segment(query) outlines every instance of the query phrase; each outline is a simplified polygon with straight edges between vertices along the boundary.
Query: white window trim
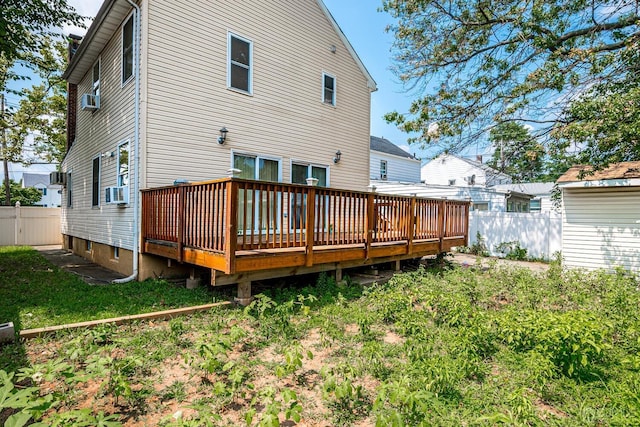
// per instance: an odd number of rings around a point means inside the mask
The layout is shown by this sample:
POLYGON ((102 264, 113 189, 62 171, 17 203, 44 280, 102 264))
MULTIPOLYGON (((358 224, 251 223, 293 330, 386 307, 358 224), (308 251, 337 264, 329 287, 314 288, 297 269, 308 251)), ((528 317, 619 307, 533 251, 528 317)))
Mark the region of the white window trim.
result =
POLYGON ((325 105, 336 107, 337 105, 337 79, 335 75, 328 73, 323 71, 322 75, 321 84, 321 102, 325 105), (325 102, 324 93, 325 86, 324 85, 325 76, 331 77, 333 80, 334 85, 333 90, 333 96, 332 103, 329 103, 325 102))
POLYGON ((94 63, 91 69, 92 79, 91 95, 96 95, 96 83, 93 79, 93 71, 95 67, 96 63, 98 66, 98 78, 97 83, 98 93, 100 96, 101 92, 102 68, 101 63, 101 62, 101 56, 99 56, 97 60, 94 63))
POLYGON ((331 168, 329 165, 306 161, 302 160, 290 159, 289 166, 290 175, 289 179, 289 183, 293 184, 292 180, 293 176, 292 170, 294 164, 303 166, 307 166, 309 168, 314 167, 318 167, 325 168, 327 173, 327 181, 326 188, 330 188, 331 168))
POLYGON ((387 180, 388 178, 388 161, 383 159, 381 159, 380 162, 380 168, 379 173, 380 179, 387 180), (383 175, 382 170, 384 164, 384 178, 383 175))
POLYGON ((92 196, 91 205, 92 209, 99 208, 101 205, 102 192, 101 189, 102 161, 102 156, 99 152, 98 155, 94 156, 91 161, 92 166, 91 169, 92 173, 91 180, 91 198, 92 196), (98 202, 95 206, 93 203, 93 162, 98 158, 98 187, 97 191, 98 195, 97 202, 98 202))
POLYGON ((252 157, 256 159, 256 173, 260 170, 257 168, 259 159, 270 160, 278 162, 278 182, 282 183, 283 176, 282 157, 266 155, 251 153, 240 151, 231 150, 230 163, 230 168, 234 168, 234 158, 237 154, 239 156, 252 157))
POLYGON ((135 35, 135 22, 132 22, 132 27, 133 31, 132 38, 132 59, 134 70, 133 68, 132 73, 125 82, 124 77, 124 29, 129 20, 133 20, 133 10, 122 23, 120 33, 121 33, 120 42, 120 56, 121 62, 120 66, 121 76, 121 88, 125 87, 126 85, 134 79, 135 73, 135 42, 136 44, 135 35))
POLYGON ((131 146, 130 141, 128 138, 127 140, 120 142, 117 146, 116 170, 116 186, 120 186, 119 180, 120 172, 120 147, 124 145, 129 145, 128 154, 129 152, 128 161, 128 165, 127 172, 129 184, 131 183, 131 174, 130 176, 131 168, 131 146))
POLYGON ((227 89, 243 94, 248 95, 253 95, 253 70, 254 66, 253 57, 253 41, 245 37, 239 35, 228 30, 227 37, 227 89), (249 62, 248 91, 237 88, 231 86, 231 67, 232 63, 231 56, 231 45, 232 47, 231 39, 232 37, 236 38, 249 44, 249 62))

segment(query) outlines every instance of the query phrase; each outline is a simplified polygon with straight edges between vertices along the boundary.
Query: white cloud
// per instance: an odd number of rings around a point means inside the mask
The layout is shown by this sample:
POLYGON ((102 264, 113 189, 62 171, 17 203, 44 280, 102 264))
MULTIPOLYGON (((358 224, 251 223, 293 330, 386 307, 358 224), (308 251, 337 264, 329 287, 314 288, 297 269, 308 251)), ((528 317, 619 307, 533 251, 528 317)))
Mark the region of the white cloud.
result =
POLYGON ((93 20, 97 14, 104 0, 69 0, 68 4, 75 9, 78 13, 86 18, 84 21, 86 28, 81 28, 76 26, 66 25, 63 28, 64 34, 74 34, 84 36, 86 33, 93 20))

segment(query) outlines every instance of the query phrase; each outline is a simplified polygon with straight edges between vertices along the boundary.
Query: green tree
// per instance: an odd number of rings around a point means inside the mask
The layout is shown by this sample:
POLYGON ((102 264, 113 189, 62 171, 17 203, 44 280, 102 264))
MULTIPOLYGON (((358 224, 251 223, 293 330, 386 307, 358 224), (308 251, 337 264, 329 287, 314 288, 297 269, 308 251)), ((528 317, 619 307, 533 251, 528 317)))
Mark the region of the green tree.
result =
MULTIPOLYGON (((44 38, 39 53, 29 54, 29 60, 41 82, 19 92, 20 100, 17 108, 4 108, 0 117, 0 129, 2 140, 1 150, 4 166, 4 200, 8 203, 9 199, 8 172, 7 166, 9 162, 28 163, 35 160, 59 163, 64 153, 66 137, 66 84, 61 76, 66 66, 66 45, 61 41, 56 41, 50 38, 44 38), (24 145, 29 135, 33 135, 33 151, 36 159, 27 156, 24 145)), ((12 70, 14 64, 0 58, 0 85, 6 87, 8 80, 18 78, 12 70)))
MULTIPOLYGON (((383 7, 397 22, 388 29, 396 36, 393 48, 397 74, 402 82, 419 94, 407 113, 391 112, 385 118, 407 132, 417 132, 409 141, 426 144, 433 142, 434 134, 428 131, 429 125, 438 124, 438 138, 454 149, 475 141, 486 131, 505 122, 531 123, 535 125, 533 136, 548 144, 550 132, 560 135, 563 126, 573 123, 576 137, 578 129, 598 116, 596 105, 588 105, 593 114, 580 114, 584 104, 575 102, 575 94, 585 94, 580 100, 586 101, 594 96, 590 89, 596 87, 602 97, 612 89, 611 82, 617 82, 628 89, 638 71, 637 53, 640 37, 639 4, 634 0, 610 1, 558 0, 536 1, 508 0, 481 0, 470 2, 459 0, 383 0, 383 7)), ((616 152, 619 148, 613 144, 598 148, 603 153, 616 152)), ((612 129, 595 127, 590 134, 607 133, 612 129)))
POLYGON ((514 182, 532 182, 541 180, 544 176, 545 156, 545 149, 543 145, 538 142, 522 124, 513 122, 505 122, 491 129, 489 138, 495 150, 491 159, 487 162, 491 167, 509 175, 513 178, 514 182))
MULTIPOLYGON (((41 200, 42 194, 37 188, 22 188, 21 185, 13 180, 9 180, 10 198, 8 204, 7 202, 5 194, 0 194, 0 204, 14 206, 16 202, 20 202, 21 206, 32 206, 41 200)), ((6 184, 3 180, 3 185, 7 185, 6 184)))
POLYGON ((82 17, 76 13, 74 9, 68 5, 67 0, 1 0, 0 5, 0 57, 10 63, 26 59, 27 54, 41 51, 48 38, 59 36, 59 28, 66 24, 81 25, 82 17))

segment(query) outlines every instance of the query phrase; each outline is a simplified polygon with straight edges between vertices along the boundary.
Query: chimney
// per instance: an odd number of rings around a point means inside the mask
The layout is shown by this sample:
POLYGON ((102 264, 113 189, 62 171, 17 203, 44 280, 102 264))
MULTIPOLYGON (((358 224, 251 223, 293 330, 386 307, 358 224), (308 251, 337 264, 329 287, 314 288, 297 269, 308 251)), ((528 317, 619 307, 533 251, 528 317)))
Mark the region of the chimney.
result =
POLYGON ((476 160, 481 163, 483 162, 483 156, 481 154, 477 154, 479 155, 476 155, 476 160))
MULTIPOLYGON (((67 136, 66 141, 66 148, 67 152, 71 148, 76 136, 77 96, 77 85, 69 82, 67 82, 67 111, 66 132, 67 136)), ((82 40, 81 36, 70 34, 68 40, 68 63, 71 63, 71 61, 78 49, 82 40)))

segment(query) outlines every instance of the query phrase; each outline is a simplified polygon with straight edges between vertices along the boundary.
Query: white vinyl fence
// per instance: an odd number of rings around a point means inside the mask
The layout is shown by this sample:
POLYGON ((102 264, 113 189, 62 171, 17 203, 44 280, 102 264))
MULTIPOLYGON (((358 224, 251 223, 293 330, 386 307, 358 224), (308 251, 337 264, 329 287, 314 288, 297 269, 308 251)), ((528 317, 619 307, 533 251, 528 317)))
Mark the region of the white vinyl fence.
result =
POLYGON ((0 246, 19 245, 27 245, 31 246, 46 245, 57 245, 62 243, 62 239, 60 221, 60 208, 28 207, 16 207, 0 206, 0 246))
POLYGON ((527 256, 539 258, 550 259, 555 252, 561 251, 562 237, 562 214, 553 211, 532 213, 496 212, 475 211, 470 213, 469 232, 469 246, 476 242, 476 236, 479 231, 491 255, 498 256, 502 255, 495 249, 501 243, 517 241, 521 248, 527 249, 527 256))

